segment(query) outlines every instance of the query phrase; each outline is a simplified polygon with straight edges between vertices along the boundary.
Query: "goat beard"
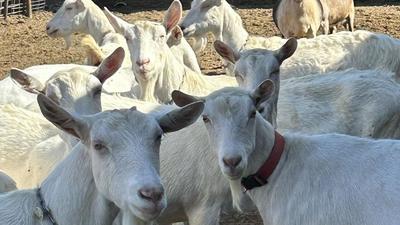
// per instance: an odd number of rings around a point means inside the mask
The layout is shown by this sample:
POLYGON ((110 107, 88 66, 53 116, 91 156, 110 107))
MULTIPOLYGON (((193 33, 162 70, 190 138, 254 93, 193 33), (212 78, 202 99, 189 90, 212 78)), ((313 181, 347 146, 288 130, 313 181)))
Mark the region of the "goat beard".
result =
POLYGON ((244 194, 242 191, 241 180, 239 179, 237 180, 229 180, 230 187, 232 198, 233 206, 237 211, 242 212, 241 204, 241 200, 244 194))
POLYGON ((119 224, 126 225, 142 225, 149 224, 142 220, 137 217, 130 212, 121 212, 123 211, 119 212, 122 213, 122 223, 119 224))
POLYGON ((63 38, 65 42, 66 46, 67 51, 71 46, 72 44, 72 36, 70 35, 66 36, 63 37, 63 38))

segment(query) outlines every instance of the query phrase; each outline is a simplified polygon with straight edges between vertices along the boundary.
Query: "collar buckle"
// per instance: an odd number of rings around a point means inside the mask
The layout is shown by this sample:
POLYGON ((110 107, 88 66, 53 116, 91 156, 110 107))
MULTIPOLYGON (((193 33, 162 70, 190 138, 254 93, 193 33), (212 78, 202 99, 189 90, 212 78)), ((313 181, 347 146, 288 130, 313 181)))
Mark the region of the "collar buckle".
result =
POLYGON ((257 187, 260 187, 267 184, 268 182, 268 181, 263 179, 258 176, 258 174, 252 174, 252 175, 245 177, 244 176, 241 180, 241 184, 242 186, 245 190, 246 193, 247 191, 257 187))

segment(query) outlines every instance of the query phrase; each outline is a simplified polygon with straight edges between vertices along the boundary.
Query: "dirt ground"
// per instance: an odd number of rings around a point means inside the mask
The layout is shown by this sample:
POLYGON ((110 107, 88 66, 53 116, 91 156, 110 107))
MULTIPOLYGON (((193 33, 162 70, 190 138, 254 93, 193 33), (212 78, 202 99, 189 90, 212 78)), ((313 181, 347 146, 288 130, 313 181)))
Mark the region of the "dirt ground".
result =
MULTIPOLYGON (((0 77, 6 73, 12 67, 25 68, 33 65, 55 63, 83 63, 83 55, 78 42, 82 35, 74 35, 74 43, 70 50, 65 50, 63 40, 61 39, 52 39, 47 36, 45 32, 45 27, 46 23, 52 16, 52 12, 35 12, 32 19, 28 19, 22 16, 12 16, 7 22, 0 18, 0 77)), ((386 33, 400 39, 400 6, 385 6, 362 6, 356 8, 356 29, 361 29, 386 33)), ((279 35, 278 31, 272 21, 272 11, 268 8, 256 8, 249 5, 239 6, 238 11, 242 18, 249 33, 258 35, 267 36, 279 35)), ((222 73, 221 61, 211 46, 212 40, 210 37, 208 48, 201 55, 200 59, 201 67, 205 73, 222 73)), ((140 20, 150 20, 161 21, 163 15, 163 11, 151 10, 126 14, 116 14, 129 21, 140 20)), ((259 218, 256 214, 251 214, 246 216, 236 215, 232 217, 223 216, 222 224, 262 224, 259 218)), ((370 0, 366 5, 370 5, 375 2, 370 0)))
MULTIPOLYGON (((74 39, 74 43, 70 50, 65 50, 63 39, 52 39, 47 36, 45 32, 45 28, 46 22, 51 18, 52 12, 35 12, 32 20, 22 16, 12 16, 7 22, 0 18, 0 77, 6 73, 12 67, 25 68, 33 65, 55 63, 83 63, 83 55, 79 43, 80 35, 75 35, 74 39)), ((398 38, 400 37, 400 6, 363 6, 356 8, 356 29, 362 29, 386 33, 398 38)), ((252 34, 267 36, 279 35, 278 31, 272 21, 271 9, 267 8, 251 8, 250 4, 243 7, 239 6, 239 13, 243 19, 247 30, 252 34)), ((211 73, 218 73, 222 72, 220 59, 211 47, 212 39, 210 38, 209 45, 206 50, 201 54, 200 61, 201 67, 206 74, 211 73)), ((118 14, 128 21, 140 20, 152 20, 161 21, 163 15, 163 11, 151 10, 139 12, 128 14, 118 14)))

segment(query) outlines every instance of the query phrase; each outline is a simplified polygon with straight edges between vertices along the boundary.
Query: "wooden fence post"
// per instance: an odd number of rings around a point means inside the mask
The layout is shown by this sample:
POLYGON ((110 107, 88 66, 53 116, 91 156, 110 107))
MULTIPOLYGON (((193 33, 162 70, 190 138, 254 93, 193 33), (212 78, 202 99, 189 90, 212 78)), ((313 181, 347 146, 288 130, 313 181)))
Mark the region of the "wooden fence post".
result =
POLYGON ((5 0, 4 13, 5 20, 7 20, 8 14, 8 1, 10 0, 5 0))
POLYGON ((30 18, 32 18, 32 0, 26 0, 26 15, 30 18))

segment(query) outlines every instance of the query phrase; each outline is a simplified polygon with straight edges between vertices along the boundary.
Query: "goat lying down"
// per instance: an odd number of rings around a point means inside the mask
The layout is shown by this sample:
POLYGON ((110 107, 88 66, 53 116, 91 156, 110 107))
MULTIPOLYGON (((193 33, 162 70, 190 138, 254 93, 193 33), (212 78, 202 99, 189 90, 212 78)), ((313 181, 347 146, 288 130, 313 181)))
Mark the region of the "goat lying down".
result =
MULTIPOLYGON (((206 131, 202 121, 198 121, 192 126, 175 134, 166 135, 163 140, 160 153, 161 167, 161 178, 165 186, 168 200, 168 206, 157 221, 162 224, 187 220, 192 224, 218 224, 219 211, 231 203, 229 185, 227 181, 223 179, 222 175, 217 166, 217 160, 210 150, 210 145, 206 131), (193 165, 198 165, 197 169, 193 169, 193 165), (181 166, 176 167, 177 163, 181 166)), ((89 108, 100 104, 100 98, 94 98, 92 90, 85 87, 91 87, 88 83, 97 78, 88 73, 80 73, 79 85, 75 85, 70 81, 71 87, 82 89, 69 92, 74 93, 85 93, 78 98, 87 103, 82 106, 89 108)), ((254 62, 260 63, 255 67, 273 64, 279 68, 279 64, 276 57, 280 55, 282 60, 288 58, 294 52, 292 43, 288 43, 278 51, 259 56, 254 62), (260 59, 268 60, 262 62, 260 59)), ((362 80, 369 81, 364 77, 368 74, 355 71, 358 76, 352 76, 344 82, 335 80, 333 76, 317 76, 321 80, 326 79, 327 82, 319 82, 323 91, 324 85, 328 85, 340 87, 343 83, 356 84, 362 80)), ((295 123, 288 123, 293 125, 292 130, 302 131, 311 133, 328 132, 322 126, 314 126, 307 130, 304 126, 299 126, 295 123)), ((101 98, 101 104, 115 103, 112 107, 123 107, 124 102, 112 100, 116 97, 103 94, 101 98)), ((139 109, 150 106, 157 110, 171 106, 163 106, 137 101, 129 105, 135 105, 139 109)), ((340 96, 320 102, 310 96, 309 102, 311 109, 313 105, 324 104, 330 105, 329 101, 338 100, 340 96)), ((314 117, 315 122, 320 116, 320 110, 310 111, 306 119, 314 117)), ((392 89, 390 81, 372 80, 377 83, 382 82, 382 85, 392 89)), ((328 123, 336 124, 336 117, 323 118, 328 123)), ((332 109, 332 114, 344 113, 341 107, 332 109)), ((336 132, 350 132, 352 131, 338 126, 336 132)), ((379 91, 375 92, 376 98, 384 99, 386 91, 382 96, 379 91)), ((353 112, 353 107, 357 110, 356 106, 348 104, 349 112, 353 112)), ((243 55, 239 58, 244 63, 247 58, 243 55)), ((265 107, 264 113, 269 112, 270 107, 265 107)), ((335 127, 331 125, 329 131, 334 132, 335 127)), ((365 120, 368 126, 374 121, 365 120)), ((275 72, 277 68, 272 66, 271 71, 275 72)), ((302 89, 301 85, 293 95, 302 89)), ((384 76, 382 71, 382 76, 377 75, 381 80, 384 76)), ((66 96, 62 99, 75 99, 66 96)), ((376 71, 369 71, 371 74, 376 71)), ((286 119, 282 117, 282 122, 286 119)), ((272 77, 278 74, 274 73, 272 77)), ((332 89, 327 87, 328 91, 332 89)))
POLYGON ((333 132, 363 137, 399 139, 400 135, 399 125, 400 119, 400 86, 398 82, 398 75, 383 69, 365 70, 349 69, 342 71, 330 72, 323 75, 317 74, 280 81, 280 72, 285 60, 289 60, 291 56, 296 54, 297 40, 291 38, 277 51, 272 51, 265 49, 255 49, 245 50, 238 54, 226 44, 216 41, 214 45, 217 51, 223 57, 234 64, 234 70, 239 86, 251 91, 267 78, 275 82, 275 94, 266 102, 260 105, 260 112, 266 120, 282 131, 301 131, 310 134, 331 133, 333 132))
MULTIPOLYGON (((312 39, 299 39, 298 49, 292 57, 284 62, 280 70, 282 79, 304 76, 311 74, 331 72, 352 68, 361 69, 368 69, 383 68, 396 73, 400 73, 400 58, 397 56, 400 51, 400 41, 397 39, 384 34, 375 33, 367 31, 360 30, 353 32, 341 32, 331 35, 322 35, 312 39)), ((264 37, 249 35, 243 26, 241 18, 225 0, 194 0, 190 10, 182 21, 181 26, 185 37, 193 37, 197 38, 206 37, 207 33, 212 33, 215 39, 224 42, 237 53, 244 49, 263 48, 271 50, 275 50, 281 47, 288 40, 277 37, 264 37)), ((227 74, 233 76, 233 67, 229 61, 225 61, 228 66, 227 70, 227 74)))
MULTIPOLYGON (((257 112, 257 106, 274 96, 274 81, 266 80, 251 92, 236 88, 225 88, 217 91, 202 99, 205 105, 202 117, 208 134, 210 146, 222 173, 230 183, 233 199, 239 199, 243 193, 241 185, 246 185, 248 194, 256 205, 262 217, 264 224, 280 225, 303 224, 324 224, 328 225, 343 224, 363 225, 384 224, 396 225, 400 219, 400 180, 395 178, 400 176, 400 142, 396 140, 375 140, 338 134, 325 134, 317 135, 295 134, 288 132, 281 136, 275 131, 274 127, 257 112), (256 173, 258 177, 257 182, 248 183, 256 173), (273 169, 258 170, 264 165, 273 169)), ((183 105, 201 99, 179 92, 173 92, 176 104, 183 105)))
MULTIPOLYGON (((3 120, 0 121, 1 127, 0 155, 3 160, 0 164, 0 168, 15 179, 19 188, 30 188, 35 186, 41 182, 48 174, 57 162, 64 158, 76 143, 76 138, 59 131, 46 120, 40 114, 11 105, 3 105, 0 110, 3 120)), ((101 111, 100 97, 111 100, 104 102, 106 109, 114 109, 116 104, 123 101, 125 106, 131 106, 135 102, 134 99, 118 96, 102 94, 102 87, 111 76, 115 74, 118 69, 121 65, 124 55, 123 48, 118 48, 108 57, 93 71, 80 66, 55 73, 50 79, 43 83, 39 80, 23 71, 16 69, 12 69, 10 78, 20 86, 14 85, 22 93, 27 92, 30 96, 34 96, 38 93, 43 93, 58 103, 58 104, 71 113, 83 115, 93 114, 101 111), (84 95, 90 95, 91 99, 85 100, 84 95), (21 90, 21 86, 25 91, 21 90)), ((37 103, 31 103, 31 108, 35 111, 39 111, 37 103)), ((36 77, 45 77, 40 75, 36 77)))

